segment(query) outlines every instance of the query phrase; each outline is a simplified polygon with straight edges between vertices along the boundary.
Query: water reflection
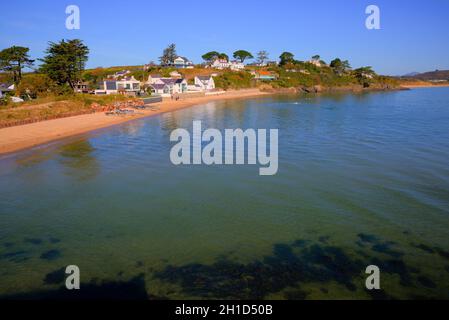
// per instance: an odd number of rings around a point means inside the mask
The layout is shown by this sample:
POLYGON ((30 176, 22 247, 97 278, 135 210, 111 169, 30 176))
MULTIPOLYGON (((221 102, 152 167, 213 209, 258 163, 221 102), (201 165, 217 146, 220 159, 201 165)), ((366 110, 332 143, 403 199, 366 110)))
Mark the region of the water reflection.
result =
POLYGON ((38 149, 31 153, 26 153, 21 156, 17 157, 15 161, 18 166, 29 167, 34 166, 49 160, 54 156, 46 150, 44 149, 38 149))
POLYGON ((65 175, 77 178, 81 180, 93 179, 100 171, 100 167, 95 156, 95 149, 87 139, 83 139, 78 141, 63 145, 58 148, 57 153, 59 156, 59 163, 63 166, 65 175))

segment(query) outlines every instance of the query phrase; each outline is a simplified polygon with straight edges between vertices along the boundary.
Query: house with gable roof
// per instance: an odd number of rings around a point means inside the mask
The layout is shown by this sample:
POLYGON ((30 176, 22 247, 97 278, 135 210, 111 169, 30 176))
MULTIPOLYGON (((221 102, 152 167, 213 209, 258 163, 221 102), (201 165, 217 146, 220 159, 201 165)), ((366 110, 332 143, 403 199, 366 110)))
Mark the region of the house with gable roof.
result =
POLYGON ((194 80, 195 86, 197 88, 201 91, 210 91, 215 89, 215 84, 214 80, 212 76, 196 76, 194 80))

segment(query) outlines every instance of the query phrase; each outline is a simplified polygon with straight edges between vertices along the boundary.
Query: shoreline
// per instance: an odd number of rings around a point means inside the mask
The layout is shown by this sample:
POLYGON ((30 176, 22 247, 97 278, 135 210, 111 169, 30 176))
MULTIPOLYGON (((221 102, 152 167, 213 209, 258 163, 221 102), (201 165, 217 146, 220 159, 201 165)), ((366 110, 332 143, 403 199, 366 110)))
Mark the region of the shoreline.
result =
POLYGON ((157 103, 151 106, 159 107, 159 110, 139 110, 137 115, 113 116, 108 116, 103 112, 95 113, 44 121, 18 126, 4 128, 0 129, 0 156, 2 156, 59 140, 83 134, 100 129, 106 128, 134 120, 158 115, 214 101, 230 100, 273 95, 273 93, 263 92, 257 89, 245 89, 247 90, 229 91, 221 95, 191 98, 183 100, 175 101, 170 100, 157 103))
POLYGON ((410 85, 405 84, 401 84, 401 87, 408 88, 408 89, 419 88, 434 88, 445 87, 449 87, 449 84, 434 85, 424 84, 408 84, 410 85))
MULTIPOLYGON (((254 97, 260 97, 281 94, 294 93, 290 90, 284 90, 262 91, 258 89, 243 89, 241 90, 229 91, 223 94, 200 97, 188 98, 176 101, 172 100, 167 100, 151 105, 160 109, 156 110, 138 110, 135 115, 112 116, 107 116, 104 112, 100 112, 49 120, 23 125, 4 128, 0 128, 0 156, 4 156, 10 154, 67 138, 85 134, 93 131, 110 127, 134 120, 153 116, 215 101, 244 99, 254 97)), ((419 88, 449 87, 449 85, 432 85, 419 84, 415 85, 403 85, 395 90, 403 90, 419 88)), ((352 90, 337 90, 337 92, 349 92, 352 90)), ((354 94, 358 91, 352 91, 354 94)))

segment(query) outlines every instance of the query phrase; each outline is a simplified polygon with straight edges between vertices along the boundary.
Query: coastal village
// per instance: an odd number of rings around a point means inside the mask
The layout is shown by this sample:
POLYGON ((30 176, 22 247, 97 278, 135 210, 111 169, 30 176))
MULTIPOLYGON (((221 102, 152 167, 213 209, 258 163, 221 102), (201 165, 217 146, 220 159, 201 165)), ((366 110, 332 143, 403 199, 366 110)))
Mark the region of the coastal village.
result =
MULTIPOLYGON (((164 52, 159 64, 152 62, 148 64, 120 69, 114 68, 99 68, 88 70, 81 68, 71 81, 60 81, 51 77, 46 78, 44 68, 35 68, 35 60, 31 60, 28 56, 28 48, 16 47, 9 48, 2 51, 6 56, 7 50, 19 49, 25 52, 21 66, 15 65, 5 57, 2 64, 6 66, 0 74, 0 95, 3 104, 7 103, 7 96, 11 102, 17 103, 35 99, 54 91, 50 82, 56 82, 59 86, 70 85, 75 93, 99 95, 123 95, 133 97, 142 97, 149 96, 166 98, 185 97, 191 94, 212 94, 232 89, 255 88, 264 83, 269 84, 278 80, 292 78, 279 73, 283 71, 289 74, 297 73, 303 76, 308 76, 322 68, 331 68, 317 55, 306 61, 295 61, 293 53, 285 52, 280 56, 280 61, 270 61, 267 51, 260 51, 255 58, 250 52, 243 50, 235 51, 231 60, 227 54, 213 51, 203 55, 204 62, 196 64, 187 57, 181 56, 176 53, 176 46, 172 43, 164 52), (35 80, 46 81, 37 88, 33 82, 22 84, 22 68, 29 68, 23 72, 23 78, 34 74, 35 80), (109 70, 114 71, 108 74, 104 74, 109 70), (30 68, 35 72, 29 72, 30 68), (217 84, 216 78, 220 79, 217 84)), ((341 72, 348 72, 352 70, 348 63, 341 72)), ((368 78, 372 77, 370 70, 364 76, 368 78)), ((272 86, 282 86, 281 82, 272 86)), ((87 61, 87 56, 83 64, 87 61)))
POLYGON ((317 54, 306 60, 298 60, 293 53, 285 51, 275 60, 270 59, 270 54, 266 51, 262 50, 254 54, 245 50, 238 50, 232 53, 232 59, 228 54, 215 51, 208 52, 202 55, 202 62, 196 63, 187 57, 179 55, 175 43, 164 49, 158 63, 152 62, 139 66, 86 68, 90 50, 81 40, 75 39, 51 43, 43 58, 35 59, 29 56, 29 48, 14 46, 0 51, 0 128, 10 127, 47 120, 100 112, 107 115, 134 116, 145 110, 157 111, 161 109, 161 103, 176 103, 180 101, 194 101, 201 98, 206 99, 230 96, 247 96, 249 91, 253 94, 268 93, 294 93, 313 94, 331 91, 342 91, 389 90, 399 88, 405 79, 379 75, 369 66, 353 68, 348 60, 336 58, 328 63, 317 54))
MULTIPOLYGON (((246 66, 243 62, 235 60, 230 61, 226 58, 221 58, 217 57, 210 62, 196 65, 192 61, 185 57, 178 56, 168 63, 157 66, 152 63, 136 69, 133 71, 127 69, 118 71, 113 74, 109 75, 96 85, 96 89, 92 89, 92 84, 86 81, 81 81, 75 84, 75 92, 80 93, 88 93, 98 95, 121 94, 134 97, 144 96, 148 95, 153 96, 159 96, 163 98, 178 98, 182 95, 187 98, 190 95, 204 94, 204 95, 224 93, 224 91, 216 86, 214 79, 225 72, 248 72, 256 80, 271 81, 277 78, 276 74, 266 69, 269 64, 262 62, 254 63, 246 66), (147 77, 139 80, 132 74, 137 72, 149 73, 147 77), (164 76, 159 73, 150 73, 154 70, 165 70, 168 75, 164 76), (187 77, 183 71, 190 70, 187 77), (252 70, 246 69, 252 66, 252 70)), ((277 62, 271 62, 271 65, 277 65, 277 62)))

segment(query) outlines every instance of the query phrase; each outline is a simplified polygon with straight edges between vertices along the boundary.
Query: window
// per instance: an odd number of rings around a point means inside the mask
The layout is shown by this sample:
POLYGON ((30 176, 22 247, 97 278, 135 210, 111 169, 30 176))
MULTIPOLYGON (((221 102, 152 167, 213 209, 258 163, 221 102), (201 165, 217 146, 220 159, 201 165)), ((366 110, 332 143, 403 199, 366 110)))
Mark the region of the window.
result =
POLYGON ((117 83, 114 81, 106 81, 106 90, 117 90, 117 83))

